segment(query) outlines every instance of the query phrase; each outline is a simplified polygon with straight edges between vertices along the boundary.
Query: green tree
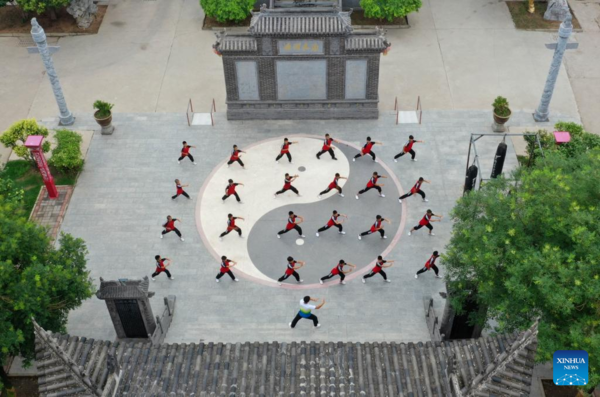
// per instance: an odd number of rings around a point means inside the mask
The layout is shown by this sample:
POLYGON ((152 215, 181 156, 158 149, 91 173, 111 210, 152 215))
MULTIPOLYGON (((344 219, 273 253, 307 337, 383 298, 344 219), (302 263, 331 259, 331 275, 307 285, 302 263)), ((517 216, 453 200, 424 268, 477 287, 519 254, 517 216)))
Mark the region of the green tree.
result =
POLYGON ((368 18, 380 19, 381 20, 386 19, 391 22, 396 18, 406 16, 411 13, 418 11, 422 5, 422 0, 360 0, 360 6, 363 8, 365 16, 368 18))
POLYGON ((537 361, 550 361, 555 350, 587 350, 590 360, 590 386, 600 384, 600 183, 600 149, 593 149, 571 158, 556 152, 548 152, 543 161, 538 160, 533 167, 519 170, 514 174, 515 182, 500 178, 485 184, 481 190, 472 192, 460 199, 453 210, 454 224, 453 234, 443 259, 447 270, 449 290, 454 291, 450 301, 458 312, 462 312, 469 290, 477 291, 475 298, 480 307, 487 308, 487 314, 469 313, 470 321, 483 325, 489 319, 497 320, 500 332, 528 328, 536 318, 540 319, 538 340, 537 361))
POLYGON ((52 19, 56 19, 56 10, 69 5, 72 0, 16 0, 16 3, 21 7, 23 11, 28 12, 33 12, 39 14, 49 12, 52 19))
MULTIPOLYGON (((38 124, 35 119, 26 119, 13 123, 0 137, 0 142, 7 147, 11 148, 16 155, 32 162, 35 161, 31 155, 29 149, 24 146, 24 144, 28 136, 33 135, 40 135, 47 138, 49 132, 47 128, 38 124)), ((50 150, 50 143, 47 139, 42 145, 43 152, 45 153, 50 150)))
MULTIPOLYGON (((83 241, 68 234, 61 234, 58 249, 53 245, 44 228, 29 220, 19 200, 14 198, 20 193, 9 193, 5 187, 0 193, 0 272, 0 364, 4 363, 7 357, 13 355, 20 355, 28 360, 34 358, 34 336, 31 318, 35 318, 42 327, 55 332, 64 332, 69 311, 77 307, 93 294, 93 285, 86 267, 86 258, 87 250, 83 241)), ((0 375, 4 375, 0 365, 0 375)))
POLYGON ((231 21, 236 22, 245 20, 250 14, 255 4, 255 0, 200 0, 200 4, 206 15, 217 20, 217 21, 222 23, 231 21))

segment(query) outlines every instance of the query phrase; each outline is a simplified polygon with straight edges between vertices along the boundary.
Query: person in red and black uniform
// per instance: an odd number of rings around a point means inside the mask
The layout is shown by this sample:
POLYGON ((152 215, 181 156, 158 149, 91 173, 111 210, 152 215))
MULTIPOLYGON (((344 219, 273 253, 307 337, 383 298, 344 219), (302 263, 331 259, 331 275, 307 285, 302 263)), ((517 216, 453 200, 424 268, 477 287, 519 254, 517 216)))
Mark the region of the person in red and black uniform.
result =
POLYGON ((164 272, 171 281, 175 278, 171 276, 171 273, 167 269, 171 264, 171 259, 167 258, 161 258, 159 254, 155 256, 156 264, 156 268, 155 272, 151 275, 151 279, 155 282, 155 277, 159 275, 160 273, 164 272))
POLYGON ((276 163, 278 163, 280 159, 281 159, 283 155, 286 155, 289 161, 289 163, 292 163, 292 155, 291 157, 289 146, 293 144, 297 144, 300 142, 296 141, 289 141, 288 138, 284 138, 284 141, 282 146, 281 147, 280 153, 276 158, 276 163))
POLYGON ((415 158, 416 154, 412 148, 415 142, 416 143, 422 143, 425 141, 416 141, 412 135, 410 135, 408 140, 403 147, 403 151, 394 157, 394 161, 397 162, 398 157, 401 157, 407 153, 410 153, 412 161, 417 161, 415 158))
POLYGON ((327 276, 322 277, 320 280, 320 284, 323 284, 325 280, 332 278, 337 275, 341 276, 340 277, 340 284, 346 284, 344 280, 346 274, 352 272, 356 267, 356 265, 347 263, 342 259, 338 263, 330 272, 327 276), (344 266, 348 266, 349 268, 348 270, 344 270, 344 266))
POLYGON ((245 220, 244 218, 240 217, 235 217, 231 214, 228 214, 227 227, 226 231, 222 233, 219 237, 220 241, 226 235, 230 233, 230 232, 234 230, 238 233, 239 237, 242 237, 242 231, 235 223, 236 220, 245 220))
POLYGON ((228 179, 228 184, 225 188, 225 194, 222 198, 223 202, 232 195, 234 195, 238 203, 242 203, 240 198, 237 192, 236 191, 236 187, 239 186, 244 186, 244 184, 242 183, 234 183, 233 179, 228 179))
POLYGON ((228 167, 235 162, 237 162, 243 167, 241 168, 245 168, 244 164, 241 160, 241 153, 245 153, 247 152, 238 149, 237 145, 233 145, 233 149, 231 153, 229 161, 227 163, 228 167))
POLYGON ((383 278, 385 282, 392 282, 387 277, 386 272, 382 269, 386 268, 391 267, 395 261, 388 260, 384 260, 382 256, 378 256, 377 260, 375 265, 369 273, 363 276, 362 281, 364 283, 366 283, 366 279, 371 277, 379 273, 383 278))
POLYGON ((336 189, 341 197, 345 197, 342 193, 342 189, 339 185, 339 180, 342 179, 347 179, 347 177, 341 177, 339 173, 336 173, 334 179, 328 186, 328 188, 323 191, 319 193, 319 197, 325 194, 326 194, 333 189, 336 189))
POLYGON ((299 236, 303 238, 306 237, 302 234, 302 230, 299 225, 301 223, 305 220, 302 216, 298 216, 293 213, 293 211, 289 211, 288 216, 289 214, 288 218, 286 228, 278 232, 277 237, 277 238, 281 238, 281 235, 286 233, 290 231, 291 230, 295 230, 298 232, 299 236))
POLYGON ((385 196, 382 192, 381 186, 382 188, 385 184, 377 184, 378 179, 381 178, 387 178, 386 176, 382 175, 378 175, 378 173, 374 172, 371 178, 364 189, 360 190, 355 197, 358 201, 360 195, 372 189, 376 189, 379 193, 379 196, 383 198, 385 196))
POLYGON ((186 141, 183 141, 182 143, 183 145, 180 158, 178 159, 178 163, 179 163, 186 157, 188 157, 193 164, 196 164, 193 157, 189 152, 190 148, 195 148, 195 146, 192 146, 188 145, 186 141))
POLYGON ((339 214, 335 209, 330 219, 325 226, 321 227, 316 233, 317 238, 321 235, 318 233, 325 231, 334 226, 338 229, 338 233, 343 235, 344 233, 342 225, 343 221, 337 221, 340 216, 345 218, 348 219, 347 215, 343 214, 339 214))
POLYGON ((175 222, 180 222, 182 221, 176 218, 172 218, 169 214, 169 216, 167 216, 167 220, 163 225, 164 230, 162 231, 161 238, 162 239, 164 235, 171 232, 172 231, 176 233, 179 237, 181 241, 185 241, 184 240, 181 233, 175 226, 175 222))
POLYGON ((172 196, 172 198, 173 200, 177 198, 180 195, 182 195, 189 199, 191 199, 189 195, 183 190, 184 187, 188 187, 190 185, 182 185, 179 179, 175 179, 176 191, 176 195, 172 196))
POLYGON ((363 236, 369 235, 374 233, 378 231, 382 239, 387 239, 387 236, 385 236, 385 232, 383 228, 383 222, 388 222, 386 223, 391 224, 391 222, 385 218, 384 219, 381 215, 377 215, 375 223, 371 226, 370 230, 364 232, 359 235, 358 234, 358 239, 361 240, 363 236))
POLYGON ((353 160, 354 162, 358 158, 368 154, 369 155, 371 156, 373 161, 376 162, 376 154, 372 151, 372 147, 377 144, 382 145, 382 142, 372 141, 370 136, 366 138, 366 142, 365 144, 361 150, 361 152, 354 157, 353 160))
POLYGON ((433 225, 432 227, 431 222, 440 222, 443 217, 444 216, 433 214, 433 213, 429 208, 423 218, 419 221, 419 224, 413 227, 408 233, 409 237, 412 233, 412 232, 418 230, 424 226, 429 229, 429 233, 430 237, 436 235, 432 232, 433 228, 433 225), (432 219, 436 217, 440 219, 432 219))
POLYGON ((425 192, 422 191, 421 188, 422 183, 430 183, 430 181, 426 180, 425 181, 423 177, 420 177, 419 179, 411 189, 409 193, 403 195, 403 196, 399 197, 399 202, 402 203, 402 199, 404 199, 413 195, 414 194, 418 194, 422 197, 422 201, 425 202, 429 202, 427 201, 425 192))
POLYGON ((292 182, 297 179, 300 175, 294 175, 293 177, 286 173, 284 179, 284 184, 283 188, 279 191, 278 191, 273 195, 276 199, 277 195, 281 194, 289 190, 293 191, 295 193, 299 196, 300 196, 299 192, 293 185, 292 187, 292 182))
POLYGON ((285 281, 291 274, 295 278, 298 283, 302 283, 304 281, 300 277, 296 270, 297 270, 306 265, 304 261, 295 260, 290 255, 287 259, 288 262, 286 266, 286 270, 283 276, 278 279, 278 284, 282 286, 282 281, 285 281))
POLYGON ((320 156, 326 152, 328 152, 333 160, 337 160, 337 159, 333 150, 336 148, 332 146, 332 143, 338 143, 340 142, 334 139, 328 134, 325 135, 324 143, 321 150, 316 155, 317 159, 320 159, 320 156))
POLYGON ((233 281, 237 282, 239 281, 234 275, 231 270, 231 268, 238 264, 236 262, 228 259, 226 256, 222 256, 221 259, 220 270, 216 277, 216 280, 217 284, 220 280, 220 279, 224 274, 228 274, 233 281))
POLYGON ((440 279, 442 278, 439 274, 439 270, 437 266, 436 267, 435 262, 440 255, 439 255, 438 251, 434 251, 433 254, 428 260, 425 264, 423 268, 416 273, 415 278, 418 278, 418 275, 425 272, 430 271, 428 270, 433 269, 435 273, 435 277, 440 279))

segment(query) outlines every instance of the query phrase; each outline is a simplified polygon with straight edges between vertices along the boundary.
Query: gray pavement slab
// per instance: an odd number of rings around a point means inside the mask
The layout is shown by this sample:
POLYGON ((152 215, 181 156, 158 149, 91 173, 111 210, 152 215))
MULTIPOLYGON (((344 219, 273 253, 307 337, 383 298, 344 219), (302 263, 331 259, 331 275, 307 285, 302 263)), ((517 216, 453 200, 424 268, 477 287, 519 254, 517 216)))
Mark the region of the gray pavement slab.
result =
MULTIPOLYGON (((393 281, 389 285, 373 277, 364 285, 356 278, 344 286, 320 286, 300 291, 261 284, 242 277, 237 284, 224 277, 220 284, 213 281, 219 265, 201 240, 195 224, 198 193, 215 167, 225 159, 233 142, 243 148, 261 140, 296 134, 322 135, 327 132, 345 141, 361 144, 367 134, 386 144, 376 147, 377 154, 394 172, 405 190, 421 175, 432 182, 426 189, 432 209, 447 216, 462 190, 469 135, 476 132, 490 133, 491 112, 463 111, 427 111, 422 125, 394 125, 395 115, 387 112, 377 121, 229 122, 218 112, 215 126, 188 127, 183 114, 114 114, 115 133, 110 137, 94 133, 83 173, 80 177, 61 229, 84 239, 89 249, 88 266, 94 279, 138 278, 153 273, 155 254, 173 258, 173 282, 161 274, 150 287, 157 295, 151 301, 156 314, 162 306, 162 296, 175 294, 179 303, 166 342, 274 340, 376 341, 381 340, 415 341, 428 339, 422 300, 424 296, 433 296, 435 309, 441 315, 444 302, 437 293, 444 290, 444 283, 428 273, 415 280, 414 275, 435 248, 442 251, 450 237, 452 222, 448 217, 435 225, 436 237, 428 237, 422 229, 410 238, 404 234, 387 258, 399 260, 387 273, 393 281), (298 309, 298 301, 304 294, 325 298, 328 303, 316 313, 324 326, 316 331, 307 323, 301 323, 292 332, 287 326, 298 309), (396 164, 392 160, 409 133, 426 142, 416 147, 419 161, 414 163, 405 158, 396 164), (161 222, 168 213, 183 220, 181 227, 185 243, 171 235, 160 240, 161 222), (174 177, 187 181, 192 201, 171 201, 174 177), (198 146, 194 151, 198 165, 177 161, 182 139, 198 146)), ((105 339, 115 335, 104 302, 91 298, 69 315, 68 331, 72 334, 105 339)), ((502 134, 477 142, 485 174, 490 172, 496 147, 502 134)), ((400 213, 400 203, 393 216, 405 218, 407 227, 422 218, 423 207, 416 198, 408 198, 405 213, 400 213)), ((557 119, 578 121, 570 117, 551 118, 551 123, 532 124, 530 113, 515 112, 509 123, 513 126, 550 127, 557 119)), ((75 129, 95 129, 91 114, 77 114, 75 129)), ((284 242, 277 240, 271 231, 268 239, 255 242, 265 252, 284 242)), ((318 219, 319 203, 298 211, 308 218, 318 219)), ((358 242, 364 244, 366 261, 377 252, 369 251, 379 242, 374 239, 358 242)), ((509 155, 505 164, 505 173, 516 166, 516 160, 509 140, 509 155)), ((320 241, 332 241, 337 237, 331 230, 324 233, 320 241)), ((307 243, 306 252, 298 251, 298 258, 315 256, 307 243)), ((359 171, 373 165, 356 162, 351 167, 359 171)), ((254 250, 254 231, 249 230, 250 242, 254 250)), ((350 183, 363 184, 363 178, 352 178, 350 183)), ((252 181, 254 171, 249 167, 247 179, 252 181)), ((397 203, 392 195, 389 204, 397 203)), ((273 262, 283 265, 279 257, 273 262)), ((346 212, 356 212, 350 206, 346 212)), ((274 277, 281 272, 273 270, 274 277)))
MULTIPOLYGON (((73 113, 90 113, 94 100, 101 99, 115 103, 115 111, 124 113, 183 112, 190 97, 197 111, 208 112, 213 98, 219 111, 224 110, 225 96, 222 60, 212 52, 214 32, 201 30, 204 15, 197 0, 170 1, 111 0, 100 31, 97 35, 65 37, 58 40, 61 49, 53 57, 69 107, 73 113)), ((392 110, 396 96, 402 110, 413 110, 420 95, 424 109, 490 109, 492 100, 498 95, 507 96, 513 109, 531 111, 537 107, 552 55, 543 45, 555 41, 553 33, 516 31, 504 2, 425 0, 420 11, 409 16, 412 29, 391 29, 386 33, 393 45, 391 52, 381 60, 380 110, 392 110)), ((28 54, 16 38, 0 38, 0 71, 4 81, 0 89, 0 131, 24 117, 44 118, 57 116, 57 108, 38 54, 28 54)), ((583 110, 583 121, 590 130, 599 131, 600 118, 594 110, 600 94, 593 67, 577 68, 577 65, 595 65, 600 54, 594 40, 597 3, 575 2, 574 8, 578 15, 589 13, 590 18, 583 18, 584 32, 574 37, 590 34, 589 38, 582 37, 580 50, 567 52, 566 60, 574 89, 570 86, 568 74, 561 70, 551 107, 553 113, 579 117, 578 106, 583 110), (580 79, 576 70, 585 70, 580 79)), ((2 150, 0 164, 9 157, 2 150)))

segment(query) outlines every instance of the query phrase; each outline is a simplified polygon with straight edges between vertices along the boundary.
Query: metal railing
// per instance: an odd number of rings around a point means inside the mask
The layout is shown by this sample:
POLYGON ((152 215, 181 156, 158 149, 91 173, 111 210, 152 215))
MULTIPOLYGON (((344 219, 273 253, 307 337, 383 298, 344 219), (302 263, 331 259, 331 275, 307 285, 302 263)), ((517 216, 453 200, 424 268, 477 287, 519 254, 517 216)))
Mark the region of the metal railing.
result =
MULTIPOLYGON (((194 118, 194 113, 193 104, 191 99, 189 99, 186 112, 186 115, 188 126, 191 126, 194 118)), ((216 104, 214 99, 213 97, 211 104, 210 113, 211 125, 214 126, 214 113, 216 113, 216 104)))
POLYGON ((191 126, 190 113, 191 110, 192 118, 193 121, 193 112, 194 114, 192 101, 193 100, 189 99, 187 108, 186 113, 187 120, 188 124, 188 126, 191 126))
MULTIPOLYGON (((418 98, 415 112, 418 113, 418 120, 419 125, 421 124, 422 120, 422 104, 419 95, 418 98)), ((399 113, 400 111, 397 96, 395 98, 394 110, 396 113, 396 125, 399 124, 399 113)))
POLYGON ((214 98, 213 97, 210 113, 211 121, 211 125, 214 126, 214 120, 213 113, 216 113, 216 106, 214 98))

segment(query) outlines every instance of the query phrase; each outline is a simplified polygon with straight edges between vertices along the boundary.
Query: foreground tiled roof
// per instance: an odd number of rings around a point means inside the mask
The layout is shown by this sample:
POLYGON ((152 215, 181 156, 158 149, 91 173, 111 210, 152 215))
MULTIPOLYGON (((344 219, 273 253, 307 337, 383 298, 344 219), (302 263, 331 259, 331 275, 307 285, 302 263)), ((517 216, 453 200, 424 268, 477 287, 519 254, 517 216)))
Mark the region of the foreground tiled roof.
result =
POLYGON ((296 13, 268 12, 271 10, 264 10, 253 15, 248 32, 255 35, 335 35, 344 34, 352 32, 350 17, 348 12, 335 11, 318 13, 317 12, 304 15, 296 13))
POLYGON ((455 396, 457 388, 463 396, 529 396, 535 346, 535 336, 532 332, 456 341, 413 343, 317 343, 313 342, 273 343, 206 343, 153 345, 146 343, 129 343, 102 341, 65 335, 51 335, 36 325, 36 362, 39 373, 40 396, 59 396, 110 395, 116 386, 118 396, 198 396, 203 395, 242 396, 299 396, 304 395, 363 396, 455 396), (107 364, 107 356, 117 361, 119 366, 107 364), (117 387, 115 375, 119 373, 118 366, 123 372, 117 387), (90 394, 86 389, 87 383, 95 393, 90 394))

